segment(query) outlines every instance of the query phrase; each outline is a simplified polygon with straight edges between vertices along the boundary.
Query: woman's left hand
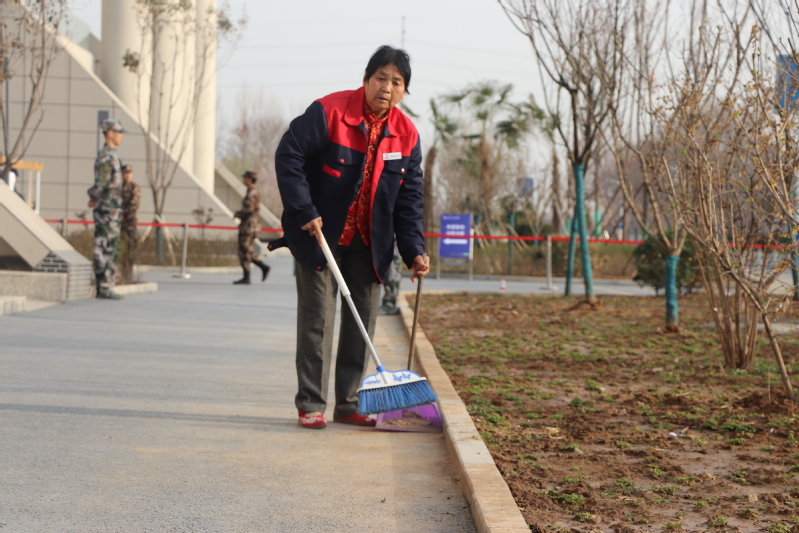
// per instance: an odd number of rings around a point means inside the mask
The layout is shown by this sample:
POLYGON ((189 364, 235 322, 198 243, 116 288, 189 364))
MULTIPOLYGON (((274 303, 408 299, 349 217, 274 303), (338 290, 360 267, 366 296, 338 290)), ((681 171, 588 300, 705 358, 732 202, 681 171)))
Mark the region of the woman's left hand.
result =
POLYGON ((411 277, 411 281, 414 282, 429 273, 429 256, 425 256, 419 255, 415 257, 412 265, 413 273, 411 277))

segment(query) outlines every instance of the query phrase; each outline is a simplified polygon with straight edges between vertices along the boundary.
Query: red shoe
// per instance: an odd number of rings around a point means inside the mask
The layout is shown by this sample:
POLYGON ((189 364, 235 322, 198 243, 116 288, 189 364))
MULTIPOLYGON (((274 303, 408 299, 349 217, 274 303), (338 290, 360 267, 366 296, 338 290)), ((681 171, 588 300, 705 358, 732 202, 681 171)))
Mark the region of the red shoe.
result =
POLYGON ((376 417, 373 415, 367 415, 359 414, 357 412, 345 417, 334 416, 333 418, 334 422, 341 423, 356 425, 361 426, 376 426, 376 417))
POLYGON ((299 424, 303 427, 311 429, 323 429, 327 427, 327 422, 323 414, 308 416, 307 417, 303 411, 299 411, 299 424))

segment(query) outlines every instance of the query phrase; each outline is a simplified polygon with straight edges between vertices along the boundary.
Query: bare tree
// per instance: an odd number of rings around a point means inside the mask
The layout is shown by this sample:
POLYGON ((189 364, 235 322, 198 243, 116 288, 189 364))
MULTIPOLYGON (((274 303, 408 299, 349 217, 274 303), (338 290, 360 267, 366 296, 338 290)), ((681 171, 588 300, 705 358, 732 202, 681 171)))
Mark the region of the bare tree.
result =
POLYGON ((622 27, 625 23, 615 0, 599 0, 588 2, 579 2, 575 0, 497 0, 515 28, 529 39, 536 57, 545 93, 546 112, 553 118, 556 132, 560 140, 567 148, 573 170, 575 199, 565 294, 570 295, 573 274, 576 237, 579 233, 586 300, 591 303, 597 301, 594 290, 585 213, 585 197, 584 178, 587 166, 591 160, 598 134, 611 106, 617 101, 619 88, 614 75, 601 80, 597 69, 601 66, 603 73, 612 72, 619 67, 618 47, 622 44, 617 37, 624 34, 622 27))
POLYGON ((288 123, 278 103, 264 99, 261 93, 254 93, 245 88, 238 95, 235 121, 231 126, 222 147, 222 159, 227 167, 238 176, 248 169, 258 171, 260 176, 258 182, 263 204, 279 218, 283 209, 277 186, 274 157, 277 146, 283 134, 288 127, 288 123))
POLYGON ((153 197, 156 221, 162 221, 167 193, 177 174, 178 169, 191 142, 203 91, 214 78, 208 74, 216 63, 216 51, 221 41, 236 41, 246 23, 244 19, 233 21, 227 6, 198 15, 192 2, 188 0, 138 0, 136 15, 140 31, 141 49, 129 50, 121 60, 124 66, 137 75, 138 120, 145 138, 146 173, 153 197))
POLYGON ((789 399, 797 401, 770 320, 786 303, 775 280, 789 264, 796 245, 790 238, 796 231, 796 209, 790 188, 799 167, 799 146, 794 137, 799 121, 792 107, 781 106, 772 79, 775 65, 759 36, 765 31, 753 24, 751 9, 723 1, 697 0, 692 36, 680 54, 668 88, 652 116, 673 148, 662 164, 666 192, 685 230, 697 247, 702 274, 728 367, 749 369, 757 352, 757 322, 763 323, 789 399))
POLYGON ((3 156, 1 178, 6 181, 13 166, 23 158, 44 116, 43 100, 50 66, 62 48, 58 44, 57 32, 64 21, 68 0, 31 0, 24 2, 17 0, 0 0, 0 113, 3 137, 3 156), (21 117, 12 129, 9 119, 8 82, 18 75, 25 76, 23 102, 19 109, 21 117))

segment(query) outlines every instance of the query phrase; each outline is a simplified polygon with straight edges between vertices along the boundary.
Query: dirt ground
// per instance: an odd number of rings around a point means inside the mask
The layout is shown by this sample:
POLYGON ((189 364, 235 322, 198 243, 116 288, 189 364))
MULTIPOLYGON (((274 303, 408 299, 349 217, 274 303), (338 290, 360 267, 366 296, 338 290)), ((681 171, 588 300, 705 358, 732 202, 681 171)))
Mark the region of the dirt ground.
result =
MULTIPOLYGON (((460 393, 532 531, 555 532, 739 531, 744 532, 799 532, 799 409, 786 400, 766 339, 760 339, 760 356, 749 371, 724 370, 716 332, 699 327, 713 321, 702 295, 680 298, 680 333, 664 333, 664 298, 602 297, 599 309, 587 309, 575 298, 501 295, 428 295, 422 302, 421 324, 460 393)), ((799 337, 780 338, 790 373, 799 375, 799 337)))

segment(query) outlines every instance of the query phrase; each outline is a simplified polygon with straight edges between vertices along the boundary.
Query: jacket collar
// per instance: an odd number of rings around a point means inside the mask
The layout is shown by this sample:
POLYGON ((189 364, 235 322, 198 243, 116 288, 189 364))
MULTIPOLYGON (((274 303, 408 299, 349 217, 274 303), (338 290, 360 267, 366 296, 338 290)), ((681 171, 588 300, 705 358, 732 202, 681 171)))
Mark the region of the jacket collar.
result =
MULTIPOLYGON (((344 122, 351 126, 357 126, 364 122, 363 110, 364 90, 363 85, 358 89, 353 91, 348 101, 347 108, 343 118, 344 122)), ((407 130, 403 121, 404 115, 401 110, 396 107, 390 110, 388 114, 389 115, 384 128, 383 136, 407 135, 407 130)))

